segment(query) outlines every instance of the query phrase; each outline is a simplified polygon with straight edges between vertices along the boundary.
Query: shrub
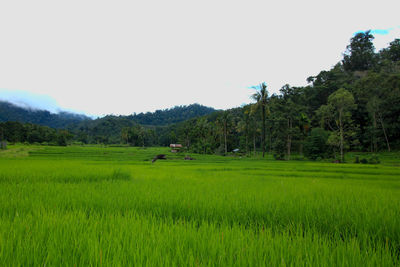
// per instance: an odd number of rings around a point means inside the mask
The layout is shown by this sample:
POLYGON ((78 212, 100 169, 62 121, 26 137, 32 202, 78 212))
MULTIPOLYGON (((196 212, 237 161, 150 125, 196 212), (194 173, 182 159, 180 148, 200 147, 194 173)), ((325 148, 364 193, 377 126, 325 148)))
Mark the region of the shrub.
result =
POLYGON ((312 160, 316 160, 318 158, 324 158, 328 157, 329 153, 329 148, 327 144, 327 141, 329 136, 329 132, 321 128, 314 128, 306 139, 304 145, 304 153, 306 157, 312 160))
POLYGON ((358 159, 360 158, 357 155, 354 162, 354 163, 371 164, 379 164, 380 162, 380 161, 377 155, 372 155, 371 157, 367 159, 367 158, 358 159))
POLYGON ((274 143, 273 149, 274 147, 274 152, 273 157, 277 160, 283 160, 285 156, 286 144, 283 140, 279 139, 274 143))
POLYGON ((377 155, 372 155, 370 159, 369 160, 369 164, 379 164, 380 162, 380 161, 377 155))

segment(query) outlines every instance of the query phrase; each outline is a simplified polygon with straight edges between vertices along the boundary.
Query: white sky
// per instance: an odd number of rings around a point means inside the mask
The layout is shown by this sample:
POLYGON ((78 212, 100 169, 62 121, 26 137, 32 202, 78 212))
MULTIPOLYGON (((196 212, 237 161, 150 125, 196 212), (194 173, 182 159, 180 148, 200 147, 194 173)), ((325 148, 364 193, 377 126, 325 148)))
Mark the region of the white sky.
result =
POLYGON ((305 85, 306 78, 332 66, 340 60, 345 49, 354 33, 361 30, 393 28, 388 35, 376 35, 375 47, 379 48, 386 47, 389 42, 400 37, 399 0, 364 1, 339 0, 335 1, 278 1, 192 0, 94 1, 76 0, 60 1, 36 1, 1 0, 0 5, 0 89, 11 91, 21 90, 50 97, 62 108, 98 115, 111 114, 128 114, 194 103, 225 109, 250 102, 251 86, 266 81, 270 92, 277 92, 286 82, 293 86, 305 85))

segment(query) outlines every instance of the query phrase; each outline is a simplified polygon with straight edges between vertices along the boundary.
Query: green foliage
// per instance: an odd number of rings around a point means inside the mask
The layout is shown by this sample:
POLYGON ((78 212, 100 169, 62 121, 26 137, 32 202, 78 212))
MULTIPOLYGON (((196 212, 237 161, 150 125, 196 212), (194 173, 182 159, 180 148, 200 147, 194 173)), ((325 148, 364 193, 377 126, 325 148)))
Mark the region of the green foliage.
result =
POLYGON ((274 151, 273 157, 277 160, 284 160, 285 158, 286 143, 281 139, 277 139, 274 143, 273 149, 274 151))
POLYGON ((381 53, 382 58, 392 61, 400 61, 400 39, 396 39, 390 43, 388 48, 383 49, 381 53))
POLYGON ((215 109, 198 104, 193 104, 186 106, 176 106, 172 108, 163 110, 157 110, 154 112, 141 113, 126 117, 139 124, 146 125, 155 125, 160 126, 172 124, 184 121, 189 119, 206 115, 215 112, 215 109))
POLYGON ((376 155, 372 155, 368 158, 363 158, 359 159, 359 156, 357 156, 354 162, 354 163, 371 164, 379 164, 380 162, 380 160, 378 156, 376 155))
POLYGON ((304 144, 304 155, 308 158, 312 160, 316 160, 319 156, 321 158, 325 158, 329 157, 329 148, 327 143, 328 141, 329 136, 329 132, 321 128, 315 128, 311 130, 310 136, 307 137, 304 144))
POLYGON ((328 144, 334 147, 337 147, 340 152, 340 161, 343 162, 344 160, 344 150, 347 142, 348 136, 352 135, 352 129, 351 111, 356 107, 354 98, 352 94, 348 91, 343 88, 340 88, 329 96, 327 105, 323 105, 318 109, 317 114, 321 119, 322 126, 327 125, 332 132, 329 137, 327 141, 328 144))
POLYGON ((378 155, 372 154, 371 156, 367 157, 362 157, 360 160, 360 156, 356 156, 354 162, 354 163, 371 164, 377 164, 381 163, 381 162, 378 155))
POLYGON ((347 50, 344 55, 343 61, 343 65, 346 71, 362 71, 367 70, 373 67, 376 61, 376 57, 374 51, 374 46, 372 42, 374 37, 369 31, 365 31, 367 32, 362 32, 358 33, 351 39, 351 43, 347 46, 347 50))
POLYGON ((261 120, 262 126, 261 142, 261 146, 263 153, 263 158, 265 155, 265 149, 266 145, 265 141, 266 137, 266 121, 268 101, 268 93, 267 86, 265 82, 263 82, 258 86, 252 88, 257 90, 257 92, 252 95, 252 99, 256 101, 255 108, 259 109, 261 113, 261 117, 262 121, 261 120))
POLYGON ((380 162, 379 157, 376 155, 372 155, 370 159, 369 158, 369 163, 372 164, 379 164, 380 162))
POLYGON ((28 123, 24 124, 17 122, 7 122, 3 123, 0 123, 0 131, 2 134, 4 139, 12 143, 17 143, 17 142, 33 144, 36 143, 57 144, 63 146, 67 145, 67 143, 71 141, 74 136, 70 132, 66 130, 57 130, 44 126, 37 125, 28 123))
POLYGON ((22 123, 26 123, 37 124, 54 128, 65 128, 69 125, 73 124, 77 124, 85 120, 90 120, 90 118, 84 115, 71 113, 67 112, 62 112, 55 114, 45 110, 26 109, 15 105, 8 102, 0 101, 0 122, 16 121, 22 123))

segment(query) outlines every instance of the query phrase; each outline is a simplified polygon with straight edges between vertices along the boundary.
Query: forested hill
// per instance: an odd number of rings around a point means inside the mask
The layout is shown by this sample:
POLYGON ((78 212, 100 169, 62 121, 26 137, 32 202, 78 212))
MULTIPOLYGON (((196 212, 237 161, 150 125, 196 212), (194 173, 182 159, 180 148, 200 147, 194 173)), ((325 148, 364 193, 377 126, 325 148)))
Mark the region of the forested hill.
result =
POLYGON ((157 110, 152 113, 150 112, 137 114, 126 117, 142 125, 146 125, 161 126, 175 123, 184 121, 193 118, 202 116, 207 115, 217 110, 198 104, 193 104, 185 106, 176 106, 172 108, 163 110, 157 110))
MULTIPOLYGON (((143 125, 154 130, 157 129, 158 134, 162 131, 164 135, 168 135, 165 131, 166 126, 192 119, 213 113, 215 109, 198 104, 194 104, 185 106, 178 106, 168 109, 125 116, 121 116, 109 115, 101 118, 93 119, 83 115, 61 112, 57 114, 51 113, 49 111, 23 108, 10 103, 0 101, 0 129, 1 127, 1 122, 11 122, 28 123, 40 125, 58 129, 66 129, 73 135, 75 140, 85 143, 117 143, 121 142, 121 134, 124 129, 131 129, 135 128, 141 135, 144 130, 143 125)), ((159 144, 160 140, 153 139, 150 143, 153 145, 159 144)), ((46 139, 41 139, 36 138, 34 142, 49 141, 46 139)), ((168 136, 160 139, 165 139, 162 144, 167 143, 168 136)), ((3 126, 12 128, 12 124, 4 124, 3 126)), ((17 140, 11 139, 14 141, 30 141, 28 140, 17 140)), ((29 130, 32 127, 28 125, 29 130)), ((43 129, 39 127, 36 129, 43 129)), ((154 131, 151 132, 156 135, 154 131)))
MULTIPOLYGON (((129 130, 130 134, 134 135, 139 139, 146 135, 146 145, 164 145, 169 142, 168 129, 171 125, 210 114, 217 110, 197 104, 193 104, 186 106, 177 106, 173 108, 151 112, 136 114, 128 116, 118 116, 110 115, 93 120, 83 121, 67 129, 76 135, 78 141, 85 143, 111 143, 128 142, 122 139, 123 133, 129 130)), ((133 143, 138 143, 138 141, 134 142, 130 140, 133 143)))
POLYGON ((0 101, 0 122, 15 121, 23 123, 30 123, 37 124, 54 128, 65 128, 69 125, 73 124, 77 124, 85 120, 90 120, 90 118, 86 116, 81 114, 77 114, 66 112, 52 113, 46 110, 28 109, 20 107, 8 102, 0 101))

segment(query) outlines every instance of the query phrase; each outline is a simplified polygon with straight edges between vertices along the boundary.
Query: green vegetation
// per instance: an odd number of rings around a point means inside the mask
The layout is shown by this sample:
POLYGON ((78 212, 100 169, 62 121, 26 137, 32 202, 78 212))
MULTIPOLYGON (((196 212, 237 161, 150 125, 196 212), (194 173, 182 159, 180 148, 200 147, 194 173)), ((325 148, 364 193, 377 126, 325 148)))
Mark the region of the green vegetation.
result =
MULTIPOLYGON (((67 147, 10 145, 8 150, 0 151, 0 266, 53 266, 132 265, 171 266, 224 266, 228 265, 249 266, 277 266, 300 265, 331 266, 400 266, 400 153, 379 153, 380 164, 334 164, 327 162, 312 162, 295 160, 298 156, 292 155, 293 161, 275 161, 269 154, 252 157, 225 157, 210 155, 190 154, 197 160, 183 161, 184 154, 170 154, 166 148, 134 148, 130 147, 72 146, 67 147), (168 159, 151 164, 151 159, 158 153, 166 154, 168 159)), ((357 158, 372 158, 373 154, 359 153, 347 153, 347 162, 352 162, 357 158)))
MULTIPOLYGON (((400 39, 395 39, 386 49, 376 52, 372 42, 374 37, 368 31, 355 34, 345 51, 343 60, 329 70, 307 78, 309 85, 302 87, 293 87, 287 84, 282 87, 279 94, 269 95, 267 83, 251 87, 256 90, 252 96, 255 102, 242 107, 224 111, 218 111, 199 105, 179 106, 166 110, 123 116, 108 116, 94 120, 69 121, 61 120, 59 125, 64 125, 65 132, 52 133, 50 142, 47 133, 52 131, 29 125, 14 127, 0 122, 0 142, 3 135, 7 141, 16 142, 63 144, 120 144, 145 147, 166 146, 172 143, 182 143, 188 151, 196 153, 228 155, 231 151, 239 149, 240 153, 250 155, 262 151, 263 156, 273 154, 278 160, 291 160, 293 154, 303 154, 313 160, 329 158, 342 163, 347 151, 374 152, 400 150, 400 39), (317 131, 311 136, 314 129, 323 129, 317 131), (17 127, 20 131, 14 132, 17 127)), ((0 121, 8 121, 12 118, 27 119, 34 118, 36 123, 46 124, 48 114, 26 112, 19 114, 8 111, 4 115, 0 104, 0 121)))
POLYGON ((73 124, 77 124, 85 120, 89 120, 90 118, 84 115, 67 112, 60 112, 56 114, 45 110, 29 109, 23 108, 10 103, 5 101, 0 101, 0 122, 14 121, 15 122, 38 124, 43 126, 47 126, 53 128, 65 128, 69 125, 73 124))
POLYGON ((214 112, 215 109, 198 104, 193 104, 186 106, 176 106, 172 108, 163 110, 157 110, 154 112, 149 112, 136 114, 126 117, 139 124, 144 125, 162 126, 176 123, 184 121, 193 118, 206 115, 214 112))
POLYGON ((20 142, 33 144, 54 145, 66 146, 68 142, 72 140, 73 136, 71 133, 65 130, 58 130, 45 126, 38 125, 29 123, 24 124, 17 122, 13 122, 9 121, 9 122, 0 123, 0 143, 3 139, 13 143, 20 142))

